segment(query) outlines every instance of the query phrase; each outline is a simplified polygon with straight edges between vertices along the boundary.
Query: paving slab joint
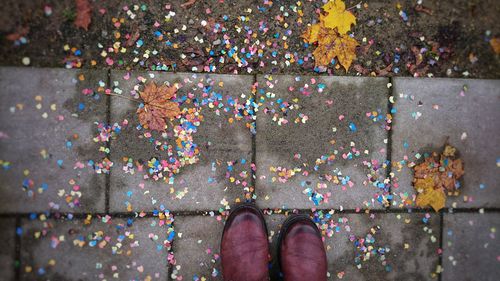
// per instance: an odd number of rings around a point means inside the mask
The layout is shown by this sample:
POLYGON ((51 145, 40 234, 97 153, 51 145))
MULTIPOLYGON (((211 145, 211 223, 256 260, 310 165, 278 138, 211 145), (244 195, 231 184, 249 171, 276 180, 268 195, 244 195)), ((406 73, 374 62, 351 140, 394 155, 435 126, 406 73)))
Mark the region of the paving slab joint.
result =
MULTIPOLYGON (((443 241, 444 223, 444 213, 442 209, 439 213, 440 220, 439 231, 439 248, 442 252, 443 248, 443 241)), ((443 258, 443 253, 442 253, 438 255, 438 264, 440 268, 443 268, 443 261, 442 256, 443 258)), ((438 273, 438 281, 441 281, 442 279, 442 273, 438 273)))
MULTIPOLYGON (((255 134, 252 133, 251 136, 252 137, 251 144, 252 153, 251 158, 251 164, 256 166, 256 143, 257 125, 257 119, 256 121, 257 116, 256 107, 254 107, 253 110, 254 118, 256 118, 252 121, 254 126, 255 132, 255 134)), ((251 175, 251 183, 253 187, 252 201, 256 202, 258 198, 253 199, 255 196, 257 187, 256 184, 257 180, 256 179, 256 167, 255 170, 250 167, 251 175)), ((255 73, 253 76, 253 81, 252 88, 257 82, 257 76, 255 73)), ((256 104, 258 100, 257 98, 258 92, 256 92, 254 96, 254 101, 256 104)))
MULTIPOLYGON (((105 174, 105 213, 109 214, 110 210, 110 198, 111 172, 111 168, 108 173, 105 174)), ((111 96, 107 95, 106 96, 106 125, 111 126, 110 121, 111 123, 111 96)), ((107 82, 106 80, 107 87, 111 88, 111 69, 108 68, 107 71, 107 82)), ((113 140, 111 139, 106 143, 106 147, 109 152, 107 156, 110 160, 111 158, 111 146, 110 142, 113 140)))
MULTIPOLYGON (((392 195, 392 181, 391 177, 392 169, 392 134, 394 126, 394 119, 395 119, 392 115, 393 105, 391 102, 391 96, 393 97, 392 100, 394 99, 395 91, 394 93, 393 78, 389 76, 389 85, 392 86, 388 89, 387 104, 387 116, 391 116, 390 130, 387 130, 386 158, 387 167, 386 170, 386 179, 390 179, 389 183, 388 190, 389 195, 392 195)), ((392 200, 388 197, 388 203, 389 205, 384 208, 389 209, 392 207, 392 200)))
POLYGON ((21 278, 21 236, 17 234, 17 230, 21 227, 21 217, 17 216, 16 217, 14 233, 15 231, 15 240, 14 261, 14 277, 16 281, 20 280, 21 278))

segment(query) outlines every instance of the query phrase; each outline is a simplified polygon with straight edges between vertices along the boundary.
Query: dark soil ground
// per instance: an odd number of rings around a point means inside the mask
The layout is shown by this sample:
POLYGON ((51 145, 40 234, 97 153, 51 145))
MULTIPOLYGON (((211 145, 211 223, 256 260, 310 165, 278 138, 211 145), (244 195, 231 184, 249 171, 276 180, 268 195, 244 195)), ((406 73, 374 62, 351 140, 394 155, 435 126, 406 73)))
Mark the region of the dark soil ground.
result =
POLYGON ((92 8, 92 21, 88 31, 76 27, 73 22, 77 13, 75 0, 3 0, 0 15, 0 65, 25 65, 28 57, 30 66, 132 69, 144 69, 225 73, 269 73, 310 74, 316 72, 339 75, 467 77, 476 78, 500 78, 500 59, 490 46, 489 39, 500 36, 500 2, 496 0, 484 0, 422 1, 421 5, 416 1, 344 1, 357 18, 357 24, 351 28, 354 37, 360 44, 357 51, 357 57, 347 74, 337 63, 326 70, 314 68, 312 53, 315 46, 307 46, 300 37, 309 23, 317 23, 322 1, 303 1, 199 0, 189 8, 181 7, 182 1, 144 1, 90 0, 92 8))

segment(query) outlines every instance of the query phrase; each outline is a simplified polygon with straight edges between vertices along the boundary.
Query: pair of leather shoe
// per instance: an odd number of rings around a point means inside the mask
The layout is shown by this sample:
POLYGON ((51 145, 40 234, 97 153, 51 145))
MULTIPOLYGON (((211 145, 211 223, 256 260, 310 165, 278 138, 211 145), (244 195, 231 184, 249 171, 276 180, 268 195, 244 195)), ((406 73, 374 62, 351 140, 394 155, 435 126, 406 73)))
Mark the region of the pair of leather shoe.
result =
MULTIPOLYGON (((222 273, 225 281, 260 281, 269 280, 269 258, 270 258, 267 229, 262 212, 252 204, 242 204, 233 209, 226 222, 221 240, 221 252, 222 273)), ((318 228, 308 216, 302 215, 292 215, 284 222, 278 241, 278 250, 280 269, 285 281, 296 281, 300 280, 317 281, 324 281, 327 277, 327 263, 326 254, 318 228)))

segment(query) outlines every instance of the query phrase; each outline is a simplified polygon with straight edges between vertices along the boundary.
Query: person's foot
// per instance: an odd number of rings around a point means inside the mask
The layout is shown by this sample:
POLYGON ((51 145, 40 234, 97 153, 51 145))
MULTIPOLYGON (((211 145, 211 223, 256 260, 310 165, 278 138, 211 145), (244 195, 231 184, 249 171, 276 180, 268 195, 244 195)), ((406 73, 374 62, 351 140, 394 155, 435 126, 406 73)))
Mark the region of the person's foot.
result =
POLYGON ((267 230, 263 216, 260 210, 252 204, 242 204, 232 210, 226 222, 222 236, 221 247, 221 254, 222 274, 225 281, 261 281, 269 279, 268 273, 269 247, 267 235, 267 230))
POLYGON ((317 227, 309 217, 304 215, 293 215, 284 222, 278 243, 279 247, 279 256, 281 271, 285 281, 296 281, 300 280, 317 281, 327 280, 327 261, 325 249, 322 240, 321 235, 317 227))

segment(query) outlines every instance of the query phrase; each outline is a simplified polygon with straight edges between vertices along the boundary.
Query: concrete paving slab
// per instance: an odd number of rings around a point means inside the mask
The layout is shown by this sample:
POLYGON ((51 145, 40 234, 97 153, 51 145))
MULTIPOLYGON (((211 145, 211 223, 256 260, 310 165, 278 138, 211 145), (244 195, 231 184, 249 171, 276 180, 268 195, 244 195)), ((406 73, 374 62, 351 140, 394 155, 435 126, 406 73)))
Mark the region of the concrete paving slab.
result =
MULTIPOLYGON (((172 157, 162 148, 168 145, 176 146, 176 139, 170 126, 165 137, 154 131, 151 137, 144 137, 145 130, 136 130, 139 123, 136 113, 139 104, 129 100, 113 97, 111 104, 112 123, 128 120, 129 124, 123 127, 121 133, 111 142, 111 154, 115 167, 111 175, 110 207, 114 211, 151 210, 163 205, 172 210, 216 210, 238 200, 245 201, 245 194, 249 194, 253 189, 250 165, 251 161, 252 136, 248 125, 253 122, 251 116, 245 115, 244 102, 250 93, 253 81, 252 76, 156 73, 137 72, 129 73, 112 71, 112 79, 114 86, 114 91, 128 97, 132 97, 131 92, 137 93, 144 86, 137 86, 145 78, 158 84, 167 83, 178 85, 177 100, 191 100, 183 102, 181 108, 202 108, 203 119, 192 137, 199 150, 199 162, 181 167, 180 172, 171 178, 167 171, 158 176, 158 180, 154 180, 152 176, 148 178, 148 173, 139 171, 136 161, 143 162, 146 168, 151 157, 169 161, 177 156, 175 150, 172 157), (135 170, 134 174, 124 172, 122 168, 127 165, 129 157, 133 159, 135 170), (155 146, 153 139, 165 145, 155 146)), ((173 125, 178 125, 179 120, 175 120, 173 125)))
MULTIPOLYGON (((397 195, 406 193, 410 195, 415 193, 412 184, 413 173, 411 169, 407 167, 410 162, 419 163, 415 156, 418 153, 422 155, 436 150, 440 152, 446 141, 457 148, 464 162, 465 170, 460 195, 456 197, 448 197, 447 207, 500 207, 500 195, 497 191, 500 180, 500 174, 498 170, 500 150, 498 143, 500 143, 500 113, 498 109, 500 105, 500 80, 435 79, 394 78, 394 94, 396 99, 392 148, 392 162, 397 165, 392 170, 399 179, 399 187, 392 189, 397 195)), ((401 201, 396 195, 393 207, 401 207, 401 201)))
POLYGON ((203 276, 207 280, 223 280, 220 263, 220 241, 224 225, 224 222, 215 216, 176 216, 175 221, 175 230, 177 234, 174 240, 173 247, 176 263, 173 267, 171 276, 171 280, 202 280, 203 276))
POLYGON ((49 210, 57 211, 104 212, 105 196, 105 176, 96 174, 93 167, 88 165, 89 160, 98 161, 104 157, 99 152, 99 144, 92 140, 98 134, 96 122, 106 122, 106 101, 102 94, 85 91, 85 89, 97 89, 99 81, 107 82, 107 71, 90 71, 59 69, 42 69, 2 67, 0 73, 0 161, 3 167, 0 171, 0 213, 29 212, 39 212, 49 210))
POLYGON ((386 159, 387 134, 385 120, 387 109, 389 91, 387 87, 388 80, 384 78, 331 77, 258 76, 258 101, 256 147, 257 179, 257 193, 260 206, 266 208, 307 208, 316 207, 310 198, 316 198, 317 204, 324 208, 383 208, 383 202, 385 171, 383 164, 386 159))
POLYGON ((479 280, 490 281, 497 280, 500 275, 500 242, 497 231, 500 227, 500 213, 488 213, 484 214, 474 213, 464 213, 456 214, 448 213, 444 215, 443 244, 443 268, 442 281, 459 280, 479 280))
POLYGON ((0 279, 6 281, 11 280, 15 280, 15 250, 16 242, 15 244, 16 222, 16 218, 0 218, 0 223, 1 227, 0 232, 0 273, 1 271, 0 279))
POLYGON ((426 214, 384 214, 364 215, 347 215, 339 216, 337 223, 343 229, 331 238, 327 238, 327 244, 330 273, 335 277, 344 274, 350 280, 436 280, 436 270, 438 265, 439 231, 439 216, 435 215, 429 218, 427 223, 422 222, 426 218, 426 214), (357 253, 362 255, 363 251, 355 248, 353 239, 366 238, 378 225, 381 229, 373 235, 376 241, 372 244, 375 248, 387 250, 385 257, 387 264, 383 264, 382 255, 372 255, 369 261, 363 262, 358 265, 355 261, 357 253), (346 224, 350 227, 351 232, 347 231, 346 224))
MULTIPOLYGON (((330 213, 326 210, 316 212, 316 221, 322 230, 327 253, 329 276, 328 280, 436 280, 434 273, 438 264, 437 250, 439 246, 439 216, 431 216, 426 224, 422 220, 427 216, 423 214, 340 214, 330 213), (381 255, 371 255, 371 259, 357 264, 355 260, 357 253, 362 255, 363 251, 354 245, 358 238, 366 238, 368 234, 373 234, 374 242, 370 244, 366 243, 363 245, 386 250, 385 258, 386 264, 383 264, 381 255), (381 228, 374 233, 370 232, 378 226, 381 228), (360 264, 360 269, 356 266, 360 264)), ((273 260, 277 260, 277 241, 281 225, 289 214, 272 214, 267 221, 270 237, 273 260)))
POLYGON ((21 280, 163 280, 167 280, 168 272, 168 251, 163 243, 166 239, 166 225, 160 226, 158 218, 143 218, 133 219, 132 225, 128 219, 112 219, 106 222, 98 218, 94 218, 89 225, 84 225, 84 220, 63 221, 59 220, 32 221, 27 219, 23 221, 23 233, 21 245, 21 280))
MULTIPOLYGON (((328 259, 330 280, 338 280, 341 276, 343 280, 435 280, 435 271, 438 265, 439 231, 439 216, 431 216, 424 214, 334 214, 327 218, 324 210, 320 225, 323 226, 328 259), (382 256, 372 254, 371 259, 360 263, 362 268, 358 268, 355 261, 356 253, 362 253, 362 249, 356 249, 355 242, 357 238, 366 239, 367 235, 371 233, 371 228, 381 227, 374 235, 375 241, 371 244, 365 243, 366 247, 371 246, 388 252, 384 255, 387 264, 383 264, 382 256), (329 237, 326 233, 328 229, 334 234, 329 237), (425 224, 422 219, 428 220, 425 224)), ((219 250, 221 236, 224 224, 215 217, 205 216, 176 216, 175 231, 182 236, 174 238, 174 251, 177 263, 174 267, 172 279, 181 278, 185 280, 196 280, 204 277, 208 280, 221 280, 219 250)), ((277 278, 279 274, 277 254, 277 241, 282 224, 289 214, 279 214, 265 215, 268 231, 271 255, 271 264, 270 271, 272 278, 277 278)))

